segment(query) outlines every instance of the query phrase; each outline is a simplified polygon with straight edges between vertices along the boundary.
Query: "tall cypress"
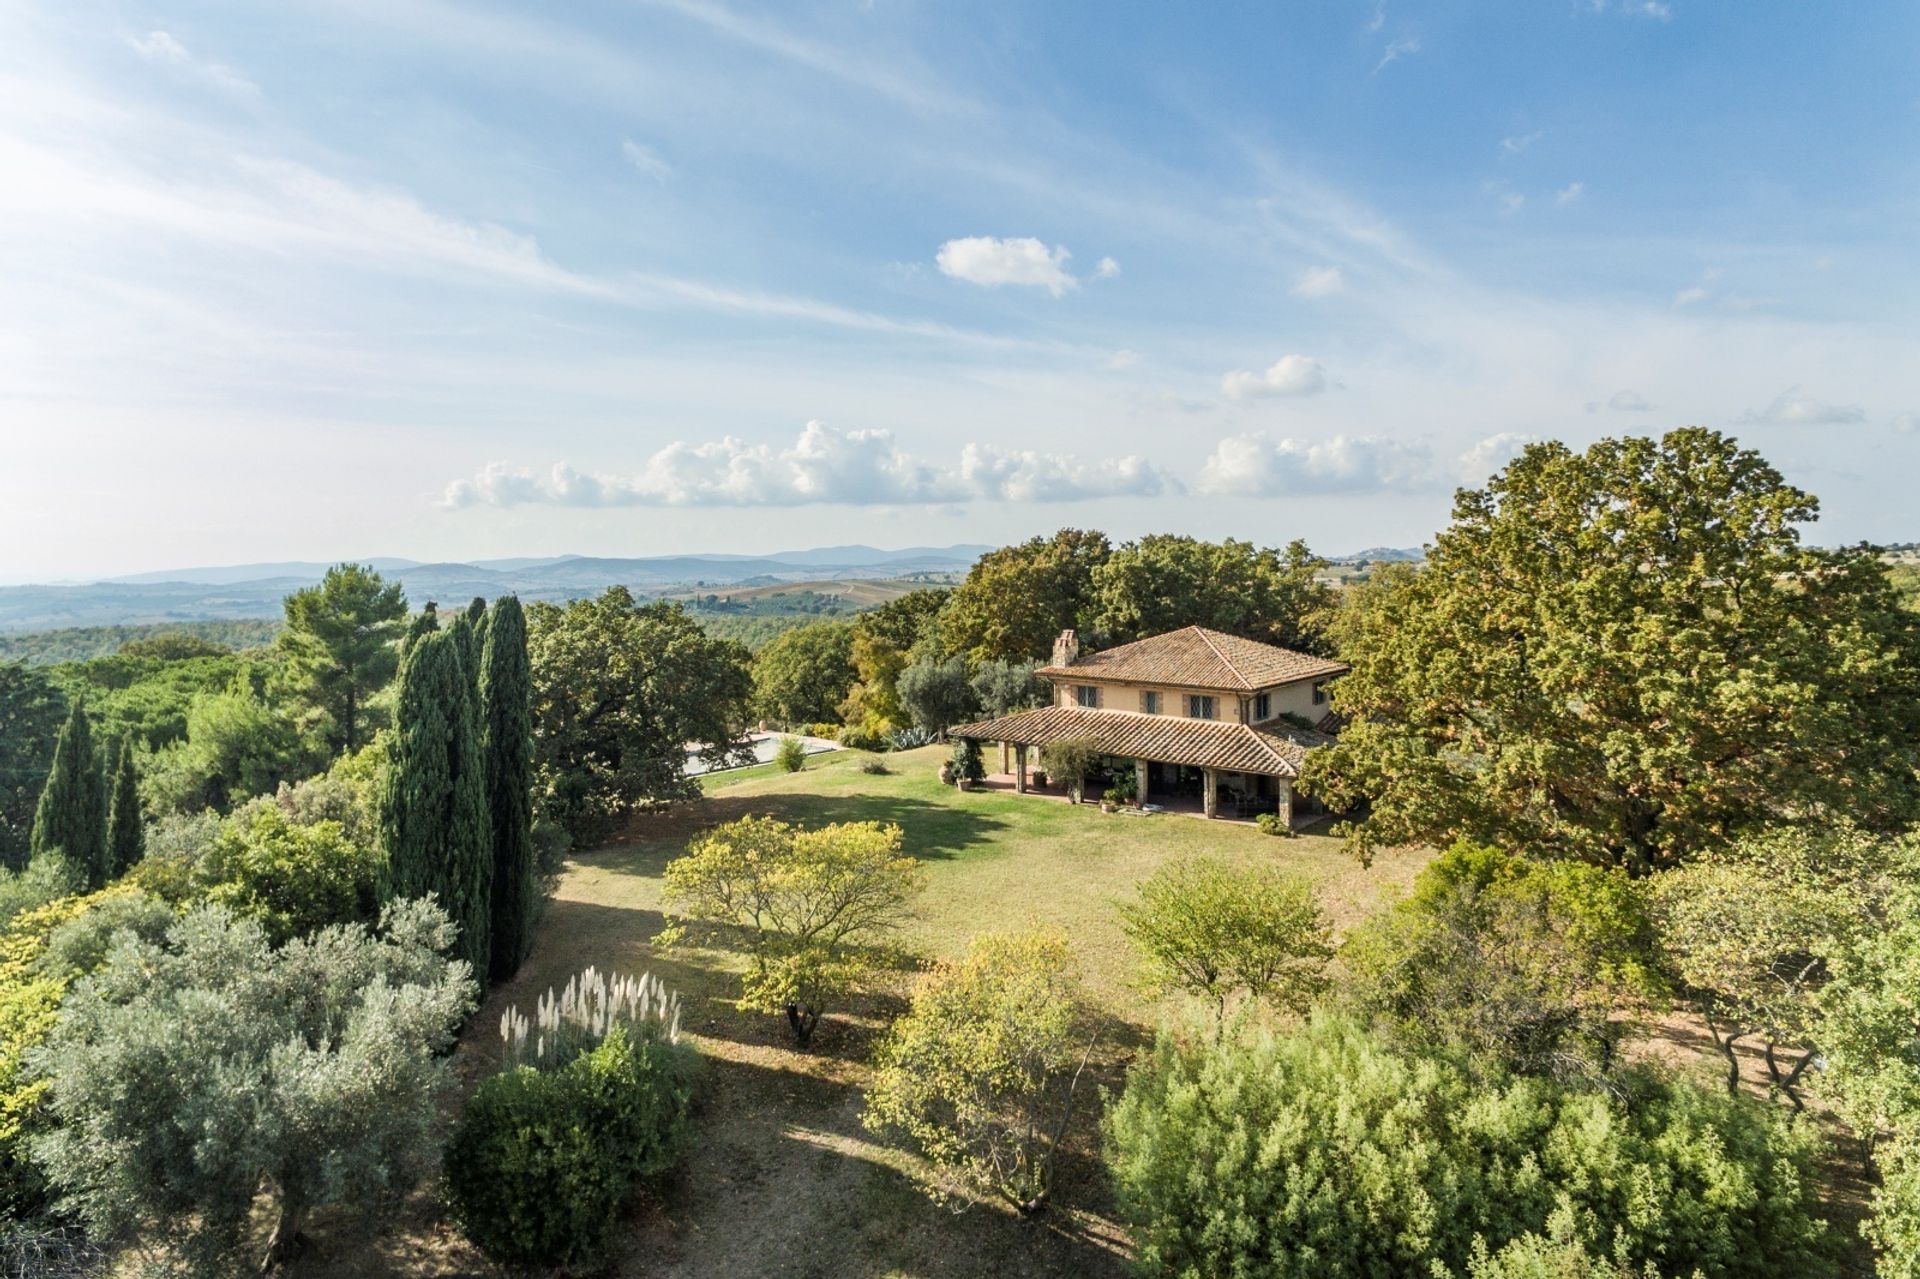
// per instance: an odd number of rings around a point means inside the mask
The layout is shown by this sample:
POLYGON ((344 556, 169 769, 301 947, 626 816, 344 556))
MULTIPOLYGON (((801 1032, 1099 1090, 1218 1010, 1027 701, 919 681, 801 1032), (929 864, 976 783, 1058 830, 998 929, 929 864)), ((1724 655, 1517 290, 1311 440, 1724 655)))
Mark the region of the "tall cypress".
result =
POLYGON ((122 738, 115 753, 106 831, 106 852, 109 878, 116 878, 131 869, 145 854, 144 820, 138 792, 133 747, 130 739, 122 738))
POLYGON ((496 602, 484 630, 481 688, 493 858, 491 907, 492 975, 496 981, 512 976, 531 948, 533 918, 537 907, 536 873, 531 831, 532 740, 530 706, 530 671, 524 614, 516 597, 508 596, 496 602))
POLYGON ((58 849, 74 869, 86 875, 90 886, 98 887, 107 879, 105 804, 100 768, 92 742, 91 728, 81 703, 76 700, 56 743, 53 763, 37 807, 29 846, 33 857, 58 849))
POLYGON ((462 640, 450 630, 425 632, 416 638, 403 663, 389 768, 381 806, 382 832, 389 855, 388 892, 393 897, 416 897, 433 892, 459 929, 454 955, 471 964, 476 978, 484 980, 490 966, 489 905, 492 875, 485 761, 481 751, 477 688, 463 660, 462 640))

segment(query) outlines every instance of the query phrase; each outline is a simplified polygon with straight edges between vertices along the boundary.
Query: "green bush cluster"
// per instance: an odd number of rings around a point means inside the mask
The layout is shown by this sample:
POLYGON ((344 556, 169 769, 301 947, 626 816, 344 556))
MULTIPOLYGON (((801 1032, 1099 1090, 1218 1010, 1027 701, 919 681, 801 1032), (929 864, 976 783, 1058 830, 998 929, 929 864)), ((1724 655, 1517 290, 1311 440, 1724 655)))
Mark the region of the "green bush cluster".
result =
POLYGON ((296 826, 273 801, 262 799, 236 813, 206 849, 196 870, 208 901, 232 908, 237 914, 261 920, 276 945, 333 924, 373 922, 379 916, 382 856, 369 845, 349 841, 337 821, 326 820, 296 826))
POLYGON ((1831 1234, 1815 1213, 1816 1137, 1764 1102, 1645 1073, 1622 1079, 1624 1097, 1517 1076, 1480 1082, 1446 1056, 1396 1053, 1351 1020, 1321 1016, 1297 1033, 1193 1046, 1166 1039, 1135 1070, 1107 1120, 1112 1171, 1147 1272, 1187 1277, 1233 1275, 1248 1279, 1328 1279, 1470 1273, 1479 1246, 1498 1250, 1527 1235, 1563 1234, 1564 1241, 1627 1266, 1657 1265, 1662 1274, 1740 1277, 1829 1273, 1831 1234))
POLYGON ((787 736, 781 738, 776 748, 774 759, 785 772, 794 773, 804 768, 807 756, 805 744, 795 737, 787 736))
POLYGON ((597 1048, 548 1073, 527 1066, 508 1070, 485 1081, 469 1100, 445 1157, 447 1192, 456 1218, 475 1244, 497 1262, 512 1265, 571 1265, 591 1261, 602 1252, 611 1226, 639 1180, 664 1172, 680 1158, 685 1142, 693 1081, 690 1052, 654 1036, 631 1037, 624 1026, 615 1026, 597 1048))

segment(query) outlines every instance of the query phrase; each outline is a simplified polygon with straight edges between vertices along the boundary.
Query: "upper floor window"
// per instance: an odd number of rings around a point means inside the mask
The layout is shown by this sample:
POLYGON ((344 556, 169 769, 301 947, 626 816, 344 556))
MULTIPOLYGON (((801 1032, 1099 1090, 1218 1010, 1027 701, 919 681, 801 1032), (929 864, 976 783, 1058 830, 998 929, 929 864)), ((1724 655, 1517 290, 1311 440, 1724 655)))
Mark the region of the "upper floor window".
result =
POLYGON ((1312 689, 1312 698, 1313 704, 1318 705, 1325 703, 1327 699, 1326 687, 1324 683, 1315 682, 1312 689))
POLYGON ((1213 719, 1215 715, 1215 699, 1209 695, 1188 695, 1186 699, 1187 713, 1190 718, 1203 719, 1213 719))
POLYGON ((1271 717, 1271 694, 1263 692, 1256 695, 1253 701, 1253 722, 1263 722, 1271 717))
POLYGON ((1149 714, 1161 714, 1161 694, 1156 691, 1147 690, 1140 693, 1140 705, 1143 712, 1149 714))
POLYGON ((1097 686, 1079 685, 1074 688, 1077 705, 1083 708, 1097 708, 1099 704, 1099 690, 1097 686))

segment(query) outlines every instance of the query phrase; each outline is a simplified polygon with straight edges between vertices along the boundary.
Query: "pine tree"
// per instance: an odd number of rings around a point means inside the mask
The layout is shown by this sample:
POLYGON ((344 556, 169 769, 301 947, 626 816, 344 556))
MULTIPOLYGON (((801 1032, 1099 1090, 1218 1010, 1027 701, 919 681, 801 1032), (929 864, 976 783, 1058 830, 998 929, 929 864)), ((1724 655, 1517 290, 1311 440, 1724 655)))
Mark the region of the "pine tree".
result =
POLYGON ((57 849, 75 870, 85 874, 91 887, 101 886, 108 876, 103 786, 89 724, 82 705, 76 701, 55 745, 54 761, 37 807, 30 845, 33 858, 57 849))
POLYGON ((524 614, 516 597, 507 596, 496 603, 485 627, 481 687, 493 858, 492 907, 492 978, 502 981, 514 973, 530 951, 533 918, 537 905, 536 867, 531 832, 532 733, 529 703, 530 673, 524 614))
POLYGON ((116 878, 126 872, 145 855, 144 820, 138 793, 136 772, 131 741, 123 738, 115 754, 106 832, 107 878, 116 878))
POLYGON ((477 690, 462 657, 462 642, 451 630, 426 632, 415 640, 403 664, 389 768, 381 807, 382 832, 389 855, 388 888, 389 896, 407 899, 433 893, 460 929, 455 954, 470 963, 477 979, 490 969, 489 900, 492 879, 485 762, 481 751, 477 690))

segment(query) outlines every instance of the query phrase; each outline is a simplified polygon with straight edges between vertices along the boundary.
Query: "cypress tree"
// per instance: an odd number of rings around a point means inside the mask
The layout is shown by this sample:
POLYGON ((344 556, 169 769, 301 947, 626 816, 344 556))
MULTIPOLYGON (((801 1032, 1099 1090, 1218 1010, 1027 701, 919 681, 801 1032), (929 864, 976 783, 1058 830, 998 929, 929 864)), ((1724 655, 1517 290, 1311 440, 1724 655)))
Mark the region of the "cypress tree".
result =
POLYGON ((57 848, 75 870, 85 874, 91 887, 98 887, 107 879, 104 797, 99 765, 93 745, 90 726, 80 702, 76 700, 56 742, 53 763, 37 807, 29 846, 33 858, 57 848))
POLYGON ((144 821, 137 788, 137 778, 131 741, 123 737, 115 754, 106 832, 108 878, 116 878, 124 874, 145 855, 144 821))
POLYGON ((504 981, 516 971, 530 950, 533 918, 537 904, 535 860, 531 832, 532 739, 530 707, 530 673, 524 614, 516 597, 508 596, 496 602, 484 630, 481 688, 493 859, 491 908, 492 977, 504 981))
POLYGON ((392 897, 417 897, 433 892, 460 930, 454 955, 469 962, 477 979, 484 979, 489 969, 490 826, 475 684, 462 658, 462 641, 451 631, 430 631, 417 636, 403 663, 390 760, 381 807, 382 832, 389 855, 388 890, 392 897))

